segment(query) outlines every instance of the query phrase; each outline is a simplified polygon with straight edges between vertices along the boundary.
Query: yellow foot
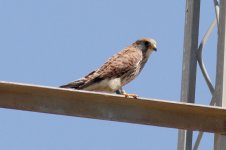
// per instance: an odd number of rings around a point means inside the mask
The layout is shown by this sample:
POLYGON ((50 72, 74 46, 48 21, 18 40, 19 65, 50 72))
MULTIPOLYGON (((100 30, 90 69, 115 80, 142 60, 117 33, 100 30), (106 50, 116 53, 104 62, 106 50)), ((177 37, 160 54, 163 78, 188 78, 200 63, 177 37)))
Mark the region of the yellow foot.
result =
POLYGON ((123 93, 123 94, 125 97, 126 98, 132 97, 136 99, 138 98, 138 95, 134 94, 123 93))

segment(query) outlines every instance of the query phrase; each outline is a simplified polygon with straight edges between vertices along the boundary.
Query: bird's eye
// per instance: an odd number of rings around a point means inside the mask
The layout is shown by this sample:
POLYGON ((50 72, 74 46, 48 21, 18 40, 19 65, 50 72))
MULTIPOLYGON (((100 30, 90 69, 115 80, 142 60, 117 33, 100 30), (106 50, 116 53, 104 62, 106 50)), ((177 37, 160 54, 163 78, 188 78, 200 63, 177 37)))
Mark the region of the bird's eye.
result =
POLYGON ((145 41, 144 44, 145 46, 149 46, 149 42, 145 41))

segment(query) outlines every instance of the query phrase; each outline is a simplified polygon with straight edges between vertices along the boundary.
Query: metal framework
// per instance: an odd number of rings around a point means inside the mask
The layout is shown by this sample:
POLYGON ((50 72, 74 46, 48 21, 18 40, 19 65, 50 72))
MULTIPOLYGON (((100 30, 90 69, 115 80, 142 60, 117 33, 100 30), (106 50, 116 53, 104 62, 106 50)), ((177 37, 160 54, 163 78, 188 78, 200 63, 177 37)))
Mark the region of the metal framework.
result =
MULTIPOLYGON (((184 51, 182 80, 181 97, 181 101, 184 102, 194 103, 195 91, 196 70, 196 66, 197 62, 198 62, 204 78, 207 84, 212 95, 212 98, 209 105, 215 105, 219 106, 226 107, 226 53, 225 38, 226 30, 225 32, 226 22, 226 0, 220 0, 220 4, 218 0, 213 0, 215 11, 216 16, 202 40, 199 46, 198 45, 199 22, 200 8, 200 0, 187 0, 186 3, 185 31, 184 42, 184 51), (217 58, 217 65, 216 82, 215 89, 211 82, 202 58, 202 50, 206 43, 208 38, 216 25, 217 25, 218 29, 218 35, 217 58)), ((178 139, 178 150, 192 150, 192 130, 179 130, 178 139)), ((215 134, 214 145, 214 150, 222 150, 226 148, 226 136, 219 134, 215 134)), ((199 132, 198 136, 194 145, 193 150, 197 150, 204 132, 199 132)))
POLYGON ((214 133, 214 150, 221 150, 226 149, 226 76, 226 4, 226 0, 213 0, 216 15, 208 30, 198 45, 199 29, 200 7, 200 0, 186 0, 184 43, 184 49, 182 73, 181 102, 171 102, 162 100, 138 98, 140 99, 127 99, 121 96, 101 93, 63 89, 56 88, 23 84, 4 82, 0 82, 0 108, 6 108, 56 114, 90 118, 124 122, 159 126, 164 127, 176 128, 180 129, 178 135, 178 150, 197 150, 204 132, 210 132, 214 133), (202 51, 213 29, 217 25, 218 29, 218 33, 216 77, 216 83, 215 88, 212 84, 202 58, 202 51), (203 76, 212 95, 210 104, 215 106, 205 106, 190 103, 195 103, 196 71, 197 63, 202 71, 203 76), (199 131, 194 147, 192 143, 193 131, 199 131))
POLYGON ((139 98, 140 99, 129 99, 122 96, 92 92, 71 90, 65 89, 32 85, 4 82, 0 82, 0 107, 5 108, 39 112, 56 114, 73 116, 90 118, 114 121, 125 122, 140 124, 151 125, 174 128, 195 130, 199 131, 217 133, 222 134, 226 134, 225 121, 226 123, 226 110, 219 107, 208 106, 176 102, 171 102, 163 100, 139 98))

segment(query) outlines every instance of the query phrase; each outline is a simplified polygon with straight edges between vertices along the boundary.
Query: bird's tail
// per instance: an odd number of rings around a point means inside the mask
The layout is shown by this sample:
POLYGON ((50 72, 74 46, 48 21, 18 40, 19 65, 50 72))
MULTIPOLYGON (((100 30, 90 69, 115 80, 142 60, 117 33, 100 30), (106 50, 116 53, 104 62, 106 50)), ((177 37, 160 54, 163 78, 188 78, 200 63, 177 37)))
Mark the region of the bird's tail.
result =
POLYGON ((80 87, 81 87, 85 84, 86 80, 87 79, 82 78, 82 79, 77 80, 69 83, 65 85, 60 86, 60 88, 67 88, 80 89, 80 87))
POLYGON ((87 75, 83 78, 77 80, 69 83, 65 85, 60 86, 60 88, 68 88, 81 89, 88 85, 88 83, 93 83, 88 81, 90 80, 91 81, 92 81, 90 77, 91 76, 96 72, 94 71, 93 71, 87 75))

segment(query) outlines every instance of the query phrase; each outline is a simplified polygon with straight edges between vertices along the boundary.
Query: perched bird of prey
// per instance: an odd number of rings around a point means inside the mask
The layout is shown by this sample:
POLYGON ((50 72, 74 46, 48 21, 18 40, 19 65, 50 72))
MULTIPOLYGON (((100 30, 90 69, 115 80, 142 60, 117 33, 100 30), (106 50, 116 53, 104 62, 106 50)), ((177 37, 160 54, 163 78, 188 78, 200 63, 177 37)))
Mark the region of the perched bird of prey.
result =
POLYGON ((69 83, 65 85, 59 86, 62 88, 71 88, 81 90, 94 91, 112 93, 116 93, 125 95, 125 97, 127 97, 131 96, 135 98, 138 96, 134 94, 128 94, 121 88, 135 78, 140 73, 148 59, 150 55, 153 51, 157 51, 156 42, 154 39, 148 38, 143 38, 136 41, 124 49, 113 56, 104 64, 99 68, 97 70, 93 71, 84 77, 75 81, 69 83))

